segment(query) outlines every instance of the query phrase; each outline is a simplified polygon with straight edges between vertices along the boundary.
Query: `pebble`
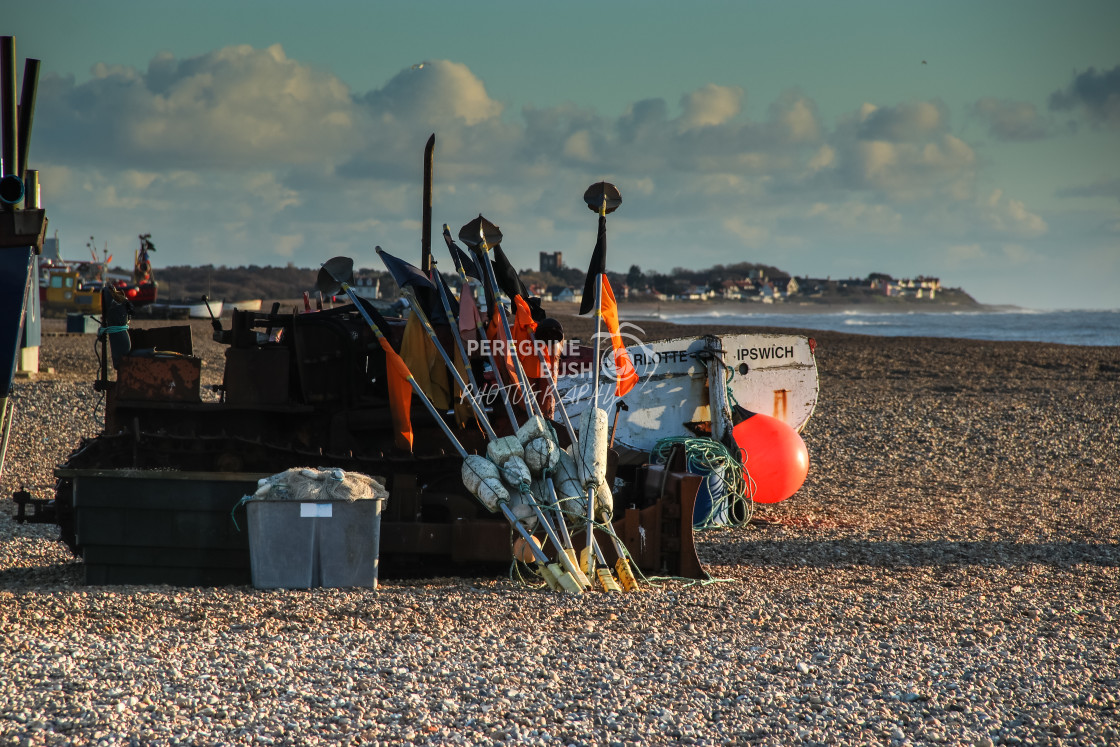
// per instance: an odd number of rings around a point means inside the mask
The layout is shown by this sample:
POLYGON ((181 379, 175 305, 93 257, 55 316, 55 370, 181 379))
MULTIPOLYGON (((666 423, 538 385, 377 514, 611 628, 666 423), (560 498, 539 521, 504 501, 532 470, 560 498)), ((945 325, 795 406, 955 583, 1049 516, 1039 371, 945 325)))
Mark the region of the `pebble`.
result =
MULTIPOLYGON (((1115 620, 1120 588, 1120 478, 1110 466, 1120 462, 1120 403, 1115 349, 815 334, 821 399, 804 433, 812 464, 803 490, 782 504, 757 507, 758 524, 699 534, 699 554, 718 583, 648 582, 640 594, 570 598, 519 586, 506 578, 384 580, 380 590, 259 591, 248 587, 83 586, 82 570, 47 525, 15 525, 7 497, 21 486, 49 497, 53 467, 99 426, 91 338, 45 336, 41 356, 57 373, 15 382, 16 424, 0 492, 7 507, 0 521, 0 744, 531 744, 870 744, 1113 744, 1119 742, 1120 627, 1115 620)), ((220 370, 221 354, 203 320, 193 334, 210 376, 220 370)))

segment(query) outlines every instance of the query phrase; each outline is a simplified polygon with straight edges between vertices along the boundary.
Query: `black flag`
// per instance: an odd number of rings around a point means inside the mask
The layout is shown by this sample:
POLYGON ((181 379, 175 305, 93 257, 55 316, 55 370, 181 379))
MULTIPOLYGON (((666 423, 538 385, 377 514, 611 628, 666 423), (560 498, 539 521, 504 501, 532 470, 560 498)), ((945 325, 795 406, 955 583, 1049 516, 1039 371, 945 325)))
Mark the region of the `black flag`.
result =
POLYGON ((598 276, 606 272, 606 218, 602 213, 599 217, 597 239, 587 273, 583 295, 579 312, 580 315, 584 315, 595 309, 595 296, 598 276))
POLYGON ((502 290, 511 300, 518 295, 527 300, 529 296, 528 291, 502 249, 500 245, 496 245, 492 248, 494 253, 493 266, 497 281, 502 290))
POLYGON ((466 277, 481 281, 481 274, 473 258, 456 244, 452 238, 450 230, 447 224, 444 224, 443 231, 443 236, 457 270, 463 273, 466 277))
MULTIPOLYGON (((459 312, 459 302, 453 294, 448 286, 446 281, 442 274, 433 265, 433 283, 438 283, 441 288, 451 310, 453 316, 458 320, 459 312)), ((438 287, 436 293, 440 292, 438 287)))
POLYGON ((437 297, 437 290, 431 279, 418 268, 403 260, 392 255, 377 247, 376 250, 396 283, 403 291, 407 286, 411 288, 423 312, 432 323, 450 323, 437 297))

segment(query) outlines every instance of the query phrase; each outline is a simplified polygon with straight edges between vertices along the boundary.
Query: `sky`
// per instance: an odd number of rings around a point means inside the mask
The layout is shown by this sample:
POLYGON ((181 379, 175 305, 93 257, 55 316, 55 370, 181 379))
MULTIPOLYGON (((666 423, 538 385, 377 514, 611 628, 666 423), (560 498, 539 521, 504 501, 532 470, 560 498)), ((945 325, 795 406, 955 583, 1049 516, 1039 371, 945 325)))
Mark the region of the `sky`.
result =
POLYGON ((315 267, 334 255, 352 256, 359 267, 378 267, 375 246, 419 264, 424 144, 436 134, 433 228, 437 261, 451 267, 438 236, 443 223, 457 230, 480 213, 501 227, 504 249, 517 268, 537 268, 539 253, 561 251, 566 265, 585 268, 595 241, 596 218, 581 201, 587 186, 606 179, 619 187, 624 203, 608 219, 608 269, 660 271, 757 261, 808 277, 933 276, 985 303, 1043 309, 1120 308, 1120 2, 662 2, 371 2, 38 0, 5 4, 0 33, 16 37, 19 71, 26 57, 42 61, 29 161, 40 173, 43 204, 66 258, 87 258, 89 241, 129 265, 141 233, 152 233, 154 267, 180 265, 315 267))

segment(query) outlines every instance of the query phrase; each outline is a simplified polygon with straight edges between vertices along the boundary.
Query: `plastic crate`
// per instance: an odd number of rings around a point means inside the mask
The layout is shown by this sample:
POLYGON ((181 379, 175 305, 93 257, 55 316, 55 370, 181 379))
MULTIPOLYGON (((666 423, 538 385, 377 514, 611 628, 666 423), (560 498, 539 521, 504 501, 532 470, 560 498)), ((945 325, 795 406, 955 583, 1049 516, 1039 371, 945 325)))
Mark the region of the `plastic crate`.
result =
POLYGON ((289 589, 357 587, 377 589, 382 501, 374 499, 350 501, 339 501, 311 503, 285 500, 251 500, 246 503, 247 510, 252 580, 254 587, 262 589, 289 589))

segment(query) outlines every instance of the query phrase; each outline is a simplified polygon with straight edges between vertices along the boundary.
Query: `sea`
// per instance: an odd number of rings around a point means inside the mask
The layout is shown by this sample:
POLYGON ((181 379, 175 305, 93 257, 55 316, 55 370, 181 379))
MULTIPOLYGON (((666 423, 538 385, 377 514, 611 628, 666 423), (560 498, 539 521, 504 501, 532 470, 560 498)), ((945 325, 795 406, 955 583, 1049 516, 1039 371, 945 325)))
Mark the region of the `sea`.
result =
POLYGON ((662 314, 655 317, 661 320, 682 325, 699 325, 712 324, 749 327, 783 327, 832 331, 880 336, 910 336, 1055 343, 1084 346, 1120 346, 1120 310, 1036 310, 1001 307, 993 310, 945 311, 868 311, 848 309, 828 312, 795 312, 767 311, 751 313, 717 312, 702 314, 662 314))

